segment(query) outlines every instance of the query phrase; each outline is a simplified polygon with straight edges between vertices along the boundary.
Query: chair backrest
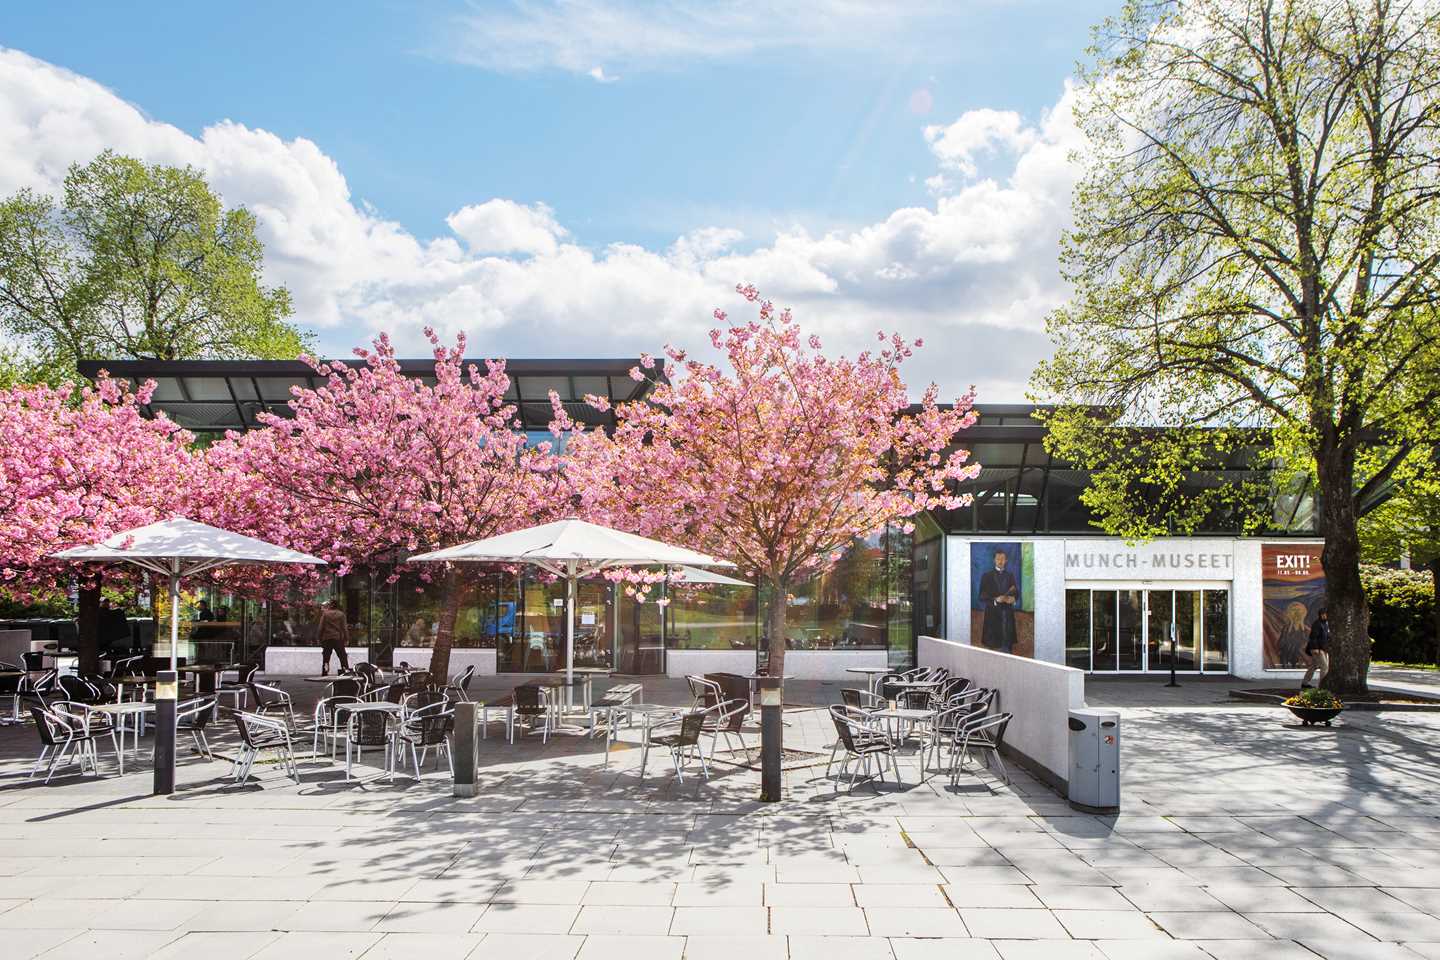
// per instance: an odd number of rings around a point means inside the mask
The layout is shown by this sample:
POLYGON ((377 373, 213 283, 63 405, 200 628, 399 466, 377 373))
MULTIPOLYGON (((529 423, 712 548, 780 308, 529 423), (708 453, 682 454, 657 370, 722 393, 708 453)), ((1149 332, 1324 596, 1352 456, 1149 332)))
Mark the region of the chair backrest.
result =
POLYGON ((247 684, 253 681, 255 675, 259 669, 258 664, 245 664, 239 670, 237 676, 237 682, 240 684, 247 684))
POLYGON ((338 678, 330 685, 331 695, 330 699, 342 696, 358 699, 362 692, 362 682, 356 678, 345 677, 338 678))
POLYGON ((850 725, 849 716, 847 712, 848 708, 842 705, 837 705, 830 708, 830 715, 838 737, 842 745, 847 752, 853 753, 857 752, 852 730, 850 725))
POLYGON ((90 685, 95 692, 97 703, 106 703, 118 701, 118 691, 115 685, 106 677, 97 675, 86 675, 83 679, 90 685))
POLYGON ((83 703, 93 703, 99 701, 99 691, 88 681, 84 678, 72 675, 58 677, 57 684, 65 699, 83 703))
POLYGON ((450 713, 435 713, 413 718, 406 723, 406 737, 420 746, 431 746, 441 744, 454 729, 454 715, 450 713))
POLYGON ((250 698, 257 708, 269 704, 277 699, 267 695, 261 691, 256 683, 252 679, 245 683, 249 693, 250 698))
POLYGON ((390 715, 386 712, 377 710, 351 711, 349 726, 349 740, 360 746, 383 746, 389 742, 390 715))
POLYGON ((358 695, 341 694, 326 697, 319 702, 321 717, 333 717, 336 707, 345 704, 362 702, 358 695))
POLYGON ((544 711, 545 707, 542 687, 528 683, 514 688, 512 692, 512 701, 516 715, 529 716, 538 715, 544 711))
POLYGON ((63 719, 49 710, 36 706, 31 706, 30 711, 42 743, 46 746, 53 747, 60 745, 72 734, 73 730, 63 719))
POLYGON ((203 730, 213 717, 216 705, 216 699, 212 696, 204 696, 181 703, 177 705, 177 714, 187 717, 188 728, 195 730, 203 730))
POLYGON ((243 744, 248 747, 253 747, 255 743, 255 739, 252 733, 249 720, 249 715, 240 711, 236 711, 233 715, 238 733, 243 744))
POLYGON ((845 706, 857 709, 863 708, 862 697, 861 698, 862 691, 852 688, 842 688, 840 692, 842 704, 845 706))
POLYGON ((17 672, 16 676, 0 677, 0 694, 17 694, 20 688, 20 683, 23 677, 18 674, 21 668, 17 665, 6 662, 0 661, 0 671, 17 672))
POLYGON ((476 664, 469 664, 455 681, 455 685, 462 691, 467 692, 476 670, 476 664))
POLYGON ((719 704, 724 698, 723 689, 719 683, 701 676, 687 675, 686 680, 693 699, 692 709, 708 708, 719 704))
POLYGON ((379 686, 382 682, 382 677, 379 668, 374 664, 367 662, 361 662, 354 667, 354 673, 364 679, 366 683, 373 686, 379 686))
POLYGON ((406 694, 401 701, 403 710, 407 714, 426 708, 446 704, 446 698, 440 693, 430 690, 423 690, 406 694))
POLYGON ((707 718, 707 711, 693 711, 684 715, 681 720, 681 727, 676 744, 679 747, 693 746, 698 744, 707 718))
POLYGON ((750 693, 750 683, 747 678, 739 674, 724 672, 705 673, 704 679, 719 685, 726 700, 741 700, 748 704, 750 693))
POLYGON ((939 689, 939 698, 947 702, 952 696, 963 692, 970 687, 971 682, 968 678, 952 676, 946 679, 939 689))
POLYGON ((964 731, 971 736, 982 735, 998 750, 1002 745, 1005 732, 1012 717, 1010 713, 1002 713, 992 716, 982 716, 968 722, 964 731))

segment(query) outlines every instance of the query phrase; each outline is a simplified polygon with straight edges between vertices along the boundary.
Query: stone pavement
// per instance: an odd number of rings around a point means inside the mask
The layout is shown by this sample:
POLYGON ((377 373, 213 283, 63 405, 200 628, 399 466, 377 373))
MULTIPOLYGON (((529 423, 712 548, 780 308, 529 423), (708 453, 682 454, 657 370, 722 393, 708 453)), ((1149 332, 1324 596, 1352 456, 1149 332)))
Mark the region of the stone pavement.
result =
MULTIPOLYGON (((1332 728, 1299 729, 1273 708, 1227 702, 1221 684, 1157 691, 1138 683, 1091 681, 1091 702, 1120 705, 1126 758, 1125 810, 1117 818, 1083 816, 1023 774, 1008 788, 987 773, 924 780, 914 756, 902 763, 902 783, 847 793, 822 775, 831 737, 820 710, 792 709, 786 744, 819 754, 819 764, 788 770, 786 801, 760 806, 755 773, 719 762, 711 779, 678 781, 659 757, 641 781, 633 743, 602 766, 600 743, 568 734, 509 746, 494 733, 483 745, 481 796, 454 800, 443 772, 388 783, 371 764, 353 785, 329 759, 307 759, 300 788, 267 766, 258 787, 225 786, 226 764, 185 757, 176 796, 152 799, 143 758, 126 777, 65 776, 46 787, 23 780, 38 745, 32 728, 0 728, 0 957, 386 958, 505 960, 864 960, 1268 958, 1440 958, 1440 714, 1355 714, 1332 728)), ((683 691, 647 681, 647 700, 683 700, 683 691)), ((791 692, 791 702, 834 700, 833 687, 791 692)), ((233 749, 233 738, 215 737, 217 753, 233 749)))

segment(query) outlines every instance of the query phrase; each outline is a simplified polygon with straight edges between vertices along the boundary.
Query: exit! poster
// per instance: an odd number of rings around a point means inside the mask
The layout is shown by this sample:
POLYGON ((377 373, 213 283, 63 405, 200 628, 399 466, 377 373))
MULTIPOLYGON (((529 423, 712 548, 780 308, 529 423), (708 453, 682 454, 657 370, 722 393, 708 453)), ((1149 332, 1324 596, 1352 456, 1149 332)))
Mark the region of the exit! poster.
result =
POLYGON ((1321 562, 1322 544, 1267 544, 1262 546, 1264 669, 1292 669, 1305 667, 1309 661, 1304 652, 1310 629, 1325 601, 1325 576, 1321 562))

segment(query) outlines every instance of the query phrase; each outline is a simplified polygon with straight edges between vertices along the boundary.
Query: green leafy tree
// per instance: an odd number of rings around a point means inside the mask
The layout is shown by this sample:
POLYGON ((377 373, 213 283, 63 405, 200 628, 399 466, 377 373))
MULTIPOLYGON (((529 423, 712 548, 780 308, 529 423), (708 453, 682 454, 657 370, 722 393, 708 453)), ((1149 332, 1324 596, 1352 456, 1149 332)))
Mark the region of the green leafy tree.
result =
POLYGON ((1432 654, 1433 661, 1440 664, 1440 462, 1435 449, 1417 450, 1396 472, 1388 498, 1364 517, 1361 524, 1362 543, 1365 559, 1378 563, 1393 563, 1404 557, 1413 565, 1425 568, 1430 573, 1434 600, 1432 607, 1435 648, 1432 654))
POLYGON ((1440 293, 1440 15, 1435 0, 1130 0, 1121 14, 1101 25, 1076 117, 1087 138, 1061 265, 1074 290, 1070 303, 1047 318, 1057 354, 1035 372, 1034 393, 1063 405, 1052 417, 1052 453, 1101 471, 1092 501, 1102 525, 1137 537, 1193 528, 1223 509, 1250 531, 1266 525, 1264 496, 1228 481, 1230 471, 1282 460, 1298 474, 1313 474, 1334 642, 1328 686, 1340 693, 1364 691, 1368 666, 1367 609, 1360 579, 1358 517, 1415 449, 1433 442, 1431 408, 1440 394, 1437 306, 1440 293), (1384 461, 1362 466, 1362 452, 1373 444, 1390 451, 1384 461), (1140 428, 1171 427, 1162 440, 1140 428))
POLYGON ((196 169, 147 164, 106 151, 89 163, 70 167, 59 199, 24 190, 0 202, 0 334, 17 346, 26 375, 53 383, 76 379, 75 361, 85 358, 121 359, 294 358, 306 348, 306 338, 285 320, 292 312, 289 293, 284 287, 266 288, 260 281, 263 254, 254 216, 244 208, 226 209, 196 169))

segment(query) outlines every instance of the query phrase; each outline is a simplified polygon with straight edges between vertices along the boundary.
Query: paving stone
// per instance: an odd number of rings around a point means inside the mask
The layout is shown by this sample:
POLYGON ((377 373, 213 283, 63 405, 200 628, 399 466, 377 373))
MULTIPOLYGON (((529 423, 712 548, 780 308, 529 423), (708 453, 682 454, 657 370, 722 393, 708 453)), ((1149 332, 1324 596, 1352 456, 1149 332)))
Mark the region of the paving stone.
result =
POLYGON ((667 906, 583 906, 572 926, 570 932, 583 935, 630 936, 665 936, 669 934, 674 910, 667 906))
POLYGON ((481 942, 470 955, 468 960, 573 960, 586 938, 564 934, 536 934, 486 933, 481 942))
POLYGON ((925 907, 881 906, 865 908, 865 914, 871 936, 898 937, 936 937, 965 938, 969 933, 956 910, 947 906, 939 908, 925 907))
POLYGON ((1004 960, 1105 960, 1104 955, 1094 943, 1087 941, 1040 939, 1042 940, 999 940, 991 942, 1004 960))
POLYGON ((373 929, 395 906, 395 902, 334 901, 330 902, 310 901, 300 906, 285 921, 290 931, 325 931, 344 932, 367 931, 373 929))
POLYGON ((1061 885, 1037 885, 1031 888, 1035 896, 1050 910, 1135 910, 1135 906, 1118 893, 1114 887, 1104 886, 1061 885))
POLYGON ((897 960, 999 960, 999 955, 989 940, 958 938, 930 938, 926 939, 890 938, 890 946, 897 960))
POLYGON ((748 960, 788 960, 788 945, 785 936, 763 935, 748 935, 732 936, 723 935, 689 935, 686 939, 684 960, 734 960, 738 955, 748 960))
POLYGON ((1096 940, 1095 945, 1108 960, 1211 960, 1210 955, 1194 942, 1186 941, 1145 939, 1125 940, 1096 940))
POLYGON ((568 933, 582 907, 574 905, 531 904, 490 904, 472 927, 473 932, 493 933, 558 934, 568 933))
POLYGON ((941 888, 951 905, 960 908, 1037 908, 1044 905, 1033 895, 1031 887, 1013 884, 991 885, 949 884, 941 888))
POLYGON ((694 906, 759 906, 764 904, 764 883, 751 881, 732 883, 696 882, 676 884, 671 902, 675 907, 694 906))
POLYGON ((779 906, 770 908, 770 932, 789 936, 832 937, 846 937, 865 936, 868 932, 864 911, 856 907, 788 907, 779 906))
POLYGON ((764 888, 764 903, 771 907, 853 907, 857 905, 850 885, 837 884, 775 883, 765 883, 764 888))
POLYGON ((578 954, 577 960, 680 960, 684 952, 685 941, 682 937, 633 935, 599 935, 587 937, 578 954))
POLYGON ((180 938, 181 934, 171 931, 90 930, 70 937, 44 954, 45 960, 95 960, 98 956, 107 960, 139 960, 152 957, 168 944, 180 938))
MULTIPOLYGON (((202 957, 206 960, 247 960, 283 935, 279 931, 266 931, 190 932, 171 942, 154 954, 154 960, 193 960, 197 957, 202 957)), ((443 960, 446 954, 438 953, 435 960, 443 960)))
POLYGON ((487 909, 484 905, 448 902, 424 903, 405 902, 396 904, 373 929, 384 933, 413 933, 458 934, 468 932, 487 909))
POLYGON ((1145 914, 1134 910, 1057 910, 1053 912, 1071 937, 1078 939, 1168 939, 1168 935, 1157 927, 1145 914))
POLYGON ((1014 909, 960 908, 960 914, 971 936, 989 939, 1068 939, 1068 933, 1050 911, 1042 909, 1014 909))
POLYGON ((1188 940, 1264 940, 1268 935, 1265 930, 1238 914, 1229 911, 1219 912, 1157 912, 1149 914, 1151 919, 1174 938, 1188 940))
POLYGON ((942 894, 940 886, 933 884, 859 884, 852 887, 856 903, 863 908, 878 907, 927 907, 948 908, 950 905, 942 894))
POLYGON ((1198 940, 1194 942, 1215 960, 1314 960, 1317 954, 1292 941, 1270 939, 1254 940, 1235 939, 1231 940, 1198 940))
POLYGON ((888 939, 878 937, 858 936, 827 936, 793 935, 788 938, 790 960, 895 960, 888 939))

